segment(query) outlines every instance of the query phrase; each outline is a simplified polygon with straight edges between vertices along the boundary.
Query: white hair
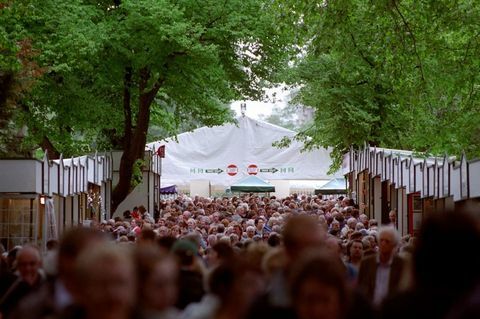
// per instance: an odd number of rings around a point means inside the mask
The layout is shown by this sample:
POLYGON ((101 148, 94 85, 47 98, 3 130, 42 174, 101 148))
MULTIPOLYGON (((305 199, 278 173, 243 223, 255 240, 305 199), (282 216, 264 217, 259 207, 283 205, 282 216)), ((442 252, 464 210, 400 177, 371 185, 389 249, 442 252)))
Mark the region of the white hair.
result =
POLYGON ((384 234, 386 233, 391 234, 395 244, 398 245, 401 239, 400 235, 396 229, 394 227, 390 226, 382 226, 379 230, 378 234, 378 238, 379 238, 384 234))

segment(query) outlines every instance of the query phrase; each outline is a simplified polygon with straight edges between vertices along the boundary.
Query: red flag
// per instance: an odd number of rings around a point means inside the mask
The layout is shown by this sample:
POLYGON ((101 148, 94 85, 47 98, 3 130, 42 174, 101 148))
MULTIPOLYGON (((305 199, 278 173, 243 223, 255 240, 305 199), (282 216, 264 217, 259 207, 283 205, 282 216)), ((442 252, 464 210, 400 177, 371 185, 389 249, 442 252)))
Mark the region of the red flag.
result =
POLYGON ((160 158, 165 158, 165 145, 163 145, 159 147, 156 153, 160 158))

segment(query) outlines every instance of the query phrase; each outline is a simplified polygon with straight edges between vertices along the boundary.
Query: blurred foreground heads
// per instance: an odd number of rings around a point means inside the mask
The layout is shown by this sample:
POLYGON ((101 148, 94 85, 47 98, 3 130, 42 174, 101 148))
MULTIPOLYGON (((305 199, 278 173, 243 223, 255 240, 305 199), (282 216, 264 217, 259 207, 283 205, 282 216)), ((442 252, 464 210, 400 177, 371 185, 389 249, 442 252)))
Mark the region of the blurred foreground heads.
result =
POLYGON ((179 313, 174 306, 177 299, 178 292, 179 268, 177 261, 172 255, 161 252, 157 246, 151 245, 144 245, 137 248, 135 255, 137 269, 137 279, 140 284, 138 286, 138 310, 143 319, 171 319, 178 318, 179 313))
POLYGON ((480 255, 478 251, 480 244, 480 231, 478 218, 465 212, 459 210, 449 213, 436 213, 429 216, 423 223, 414 251, 413 268, 414 284, 412 288, 405 292, 393 297, 384 303, 382 318, 448 318, 452 319, 465 318, 480 318, 480 296, 478 292, 480 288, 480 255))
POLYGON ((84 251, 78 258, 75 268, 75 276, 77 284, 75 295, 75 299, 78 305, 78 309, 72 309, 72 314, 68 314, 63 318, 114 319, 122 319, 133 318, 134 308, 136 304, 136 283, 135 268, 132 253, 129 247, 117 245, 110 243, 103 243, 84 251))
POLYGON ((295 312, 298 319, 336 319, 345 318, 349 304, 350 295, 347 286, 345 274, 345 267, 341 262, 332 252, 325 250, 314 250, 305 253, 297 262, 292 269, 291 280, 291 294, 295 312))

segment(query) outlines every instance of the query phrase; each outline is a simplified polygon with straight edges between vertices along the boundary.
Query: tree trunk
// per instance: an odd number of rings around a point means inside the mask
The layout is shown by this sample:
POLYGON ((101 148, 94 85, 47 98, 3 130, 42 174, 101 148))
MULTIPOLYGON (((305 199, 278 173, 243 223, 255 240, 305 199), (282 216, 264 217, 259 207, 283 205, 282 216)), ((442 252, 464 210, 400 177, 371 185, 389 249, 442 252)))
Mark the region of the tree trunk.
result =
POLYGON ((60 154, 53 144, 51 142, 47 136, 44 136, 41 142, 40 143, 41 148, 45 151, 47 151, 48 157, 51 160, 60 158, 60 154))
POLYGON ((136 121, 136 125, 134 130, 132 130, 131 120, 126 119, 131 119, 130 98, 131 70, 126 72, 125 79, 124 101, 125 123, 125 135, 123 151, 120 164, 119 181, 112 193, 111 213, 113 214, 121 203, 128 195, 132 191, 131 186, 131 182, 133 175, 133 168, 136 161, 144 158, 145 148, 150 116, 150 107, 159 89, 163 83, 160 79, 151 90, 145 92, 147 83, 150 77, 150 72, 146 69, 140 70, 139 92, 140 92, 138 103, 139 109, 136 121))

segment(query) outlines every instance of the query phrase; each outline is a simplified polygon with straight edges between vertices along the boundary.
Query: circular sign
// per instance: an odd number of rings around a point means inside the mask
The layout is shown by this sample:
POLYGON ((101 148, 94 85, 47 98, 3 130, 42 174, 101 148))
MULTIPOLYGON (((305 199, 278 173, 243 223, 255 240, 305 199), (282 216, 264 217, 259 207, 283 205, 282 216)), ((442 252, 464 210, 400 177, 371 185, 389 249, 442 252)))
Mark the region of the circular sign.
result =
POLYGON ((258 172, 258 166, 254 164, 252 164, 247 167, 247 173, 250 175, 256 175, 258 172))
POLYGON ((226 171, 228 175, 233 176, 237 174, 238 172, 238 167, 236 166, 237 165, 232 164, 228 165, 226 171))

